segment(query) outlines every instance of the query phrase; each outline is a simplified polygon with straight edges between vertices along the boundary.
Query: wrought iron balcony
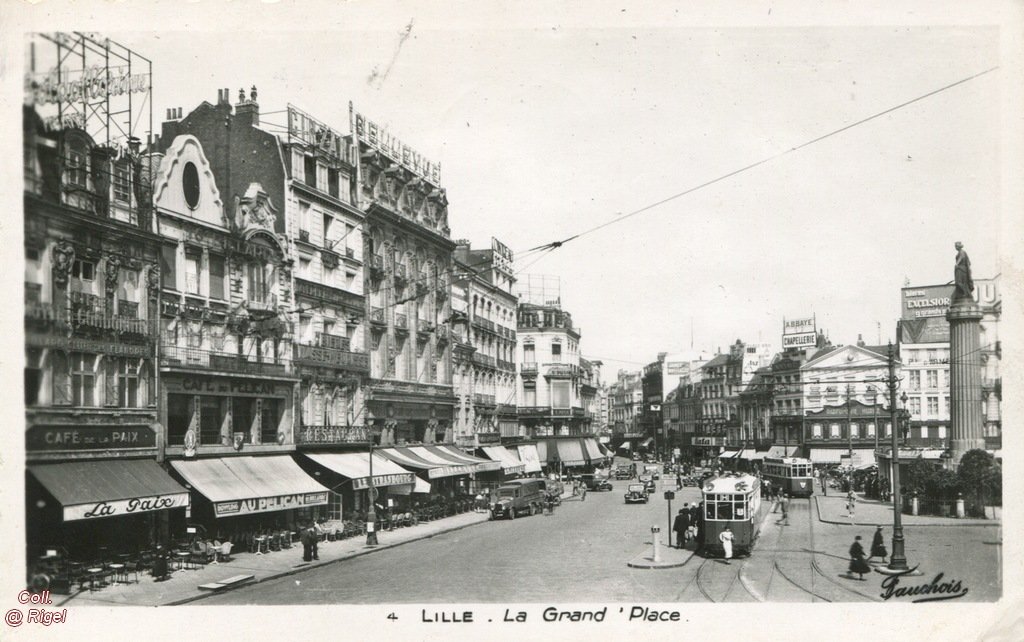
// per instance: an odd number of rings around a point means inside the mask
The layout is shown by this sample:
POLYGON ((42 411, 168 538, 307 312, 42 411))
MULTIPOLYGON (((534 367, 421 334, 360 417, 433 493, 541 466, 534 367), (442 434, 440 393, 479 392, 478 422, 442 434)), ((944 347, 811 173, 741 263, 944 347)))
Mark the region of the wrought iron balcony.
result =
POLYGON ((291 370, 290 359, 279 354, 276 358, 272 355, 262 355, 258 360, 256 355, 244 355, 171 345, 161 345, 161 365, 176 368, 192 368, 231 372, 243 374, 288 374, 291 370))
POLYGON ((472 326, 480 328, 491 332, 495 332, 495 324, 490 320, 478 317, 474 317, 472 321, 472 326))
POLYGON ((295 358, 296 362, 312 365, 342 368, 363 372, 369 372, 369 355, 364 352, 355 352, 347 350, 316 345, 299 344, 295 346, 295 358))
POLYGON ((474 393, 474 404, 479 406, 480 405, 488 405, 492 406, 495 405, 495 395, 486 394, 478 393, 474 393))
POLYGON ((551 416, 552 407, 546 406, 518 406, 518 415, 521 417, 546 417, 551 416))
POLYGON ((473 362, 485 366, 490 367, 494 367, 496 363, 495 358, 488 355, 478 353, 474 353, 472 357, 473 362))
POLYGON ((149 320, 120 315, 108 314, 104 311, 70 310, 66 306, 35 302, 25 304, 26 331, 105 335, 112 339, 123 338, 127 335, 134 335, 141 338, 154 339, 156 335, 156 325, 149 320))
POLYGON ((297 445, 309 445, 365 443, 370 442, 370 431, 364 426, 336 426, 314 425, 305 425, 297 431, 296 438, 297 445))
POLYGON ((530 363, 524 363, 520 364, 520 374, 524 376, 533 376, 535 377, 538 373, 538 364, 534 362, 530 363))

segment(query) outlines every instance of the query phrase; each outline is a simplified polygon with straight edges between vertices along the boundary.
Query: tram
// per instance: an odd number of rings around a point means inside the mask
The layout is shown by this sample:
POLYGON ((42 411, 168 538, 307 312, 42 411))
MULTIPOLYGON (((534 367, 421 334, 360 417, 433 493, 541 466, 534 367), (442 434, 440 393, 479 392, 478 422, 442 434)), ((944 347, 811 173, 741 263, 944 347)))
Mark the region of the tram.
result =
POLYGON ((765 458, 763 462, 763 477, 771 482, 773 488, 778 488, 791 497, 810 497, 813 492, 812 464, 810 460, 802 458, 765 458))
POLYGON ((733 549, 736 554, 750 555, 758 533, 762 506, 760 494, 760 481, 757 477, 747 474, 727 474, 722 476, 705 480, 702 487, 704 531, 704 547, 706 551, 721 553, 723 549, 718 535, 727 527, 733 532, 733 549))

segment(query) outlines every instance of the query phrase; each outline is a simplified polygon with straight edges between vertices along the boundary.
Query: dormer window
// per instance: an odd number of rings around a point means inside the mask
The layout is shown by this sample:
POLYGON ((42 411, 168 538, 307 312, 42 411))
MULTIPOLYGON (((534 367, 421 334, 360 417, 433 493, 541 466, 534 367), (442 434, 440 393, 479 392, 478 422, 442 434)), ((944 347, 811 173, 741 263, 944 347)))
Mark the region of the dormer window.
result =
POLYGON ((68 184, 84 188, 87 187, 87 178, 88 166, 86 158, 86 149, 80 144, 74 144, 68 151, 66 171, 67 181, 68 184))

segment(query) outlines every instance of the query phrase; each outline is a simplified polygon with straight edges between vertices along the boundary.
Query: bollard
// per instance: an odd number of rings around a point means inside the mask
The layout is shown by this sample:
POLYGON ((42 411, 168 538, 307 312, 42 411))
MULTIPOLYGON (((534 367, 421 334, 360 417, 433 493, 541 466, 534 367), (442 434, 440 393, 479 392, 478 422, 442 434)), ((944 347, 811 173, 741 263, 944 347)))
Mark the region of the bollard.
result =
POLYGON ((659 544, 659 539, 658 535, 660 532, 660 527, 654 524, 651 529, 653 544, 653 562, 661 562, 659 544))
POLYGON ((919 515, 919 501, 917 495, 913 493, 911 504, 911 514, 915 516, 919 515))
POLYGON ((958 493, 956 501, 956 506, 955 510, 957 518, 965 518, 965 503, 963 498, 962 493, 958 493))

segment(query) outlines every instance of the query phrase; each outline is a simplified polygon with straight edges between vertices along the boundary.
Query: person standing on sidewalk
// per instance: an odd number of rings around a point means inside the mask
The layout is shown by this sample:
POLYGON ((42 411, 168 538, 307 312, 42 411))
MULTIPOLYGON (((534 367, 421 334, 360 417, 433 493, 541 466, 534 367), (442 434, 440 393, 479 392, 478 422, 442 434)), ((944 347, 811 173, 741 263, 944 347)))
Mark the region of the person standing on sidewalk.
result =
POLYGON ((303 548, 303 561, 308 562, 312 561, 312 545, 310 532, 310 528, 308 526, 301 529, 300 538, 303 548))
POLYGON ((318 545, 322 535, 323 531, 320 525, 317 521, 314 521, 311 527, 311 540, 312 544, 311 551, 313 560, 319 560, 318 551, 318 545))
POLYGON ((689 508, 687 504, 684 504, 684 507, 680 509, 673 523, 673 530, 676 535, 676 548, 684 549, 690 524, 689 508))
POLYGON ((848 517, 852 519, 855 515, 856 497, 851 487, 848 493, 847 498, 847 505, 848 517))
POLYGON ((889 555, 884 544, 884 538, 881 524, 878 525, 872 541, 871 554, 868 559, 869 561, 875 557, 880 557, 883 563, 885 563, 885 558, 889 555))

